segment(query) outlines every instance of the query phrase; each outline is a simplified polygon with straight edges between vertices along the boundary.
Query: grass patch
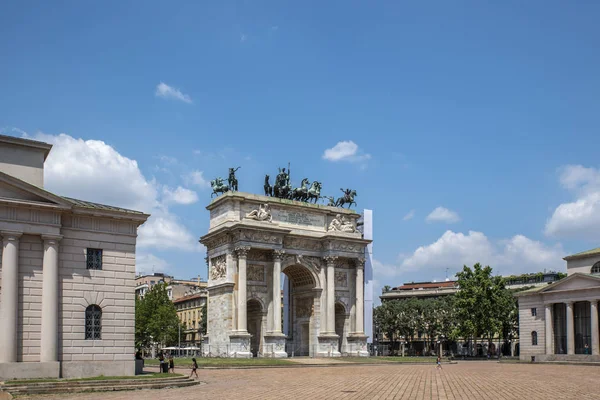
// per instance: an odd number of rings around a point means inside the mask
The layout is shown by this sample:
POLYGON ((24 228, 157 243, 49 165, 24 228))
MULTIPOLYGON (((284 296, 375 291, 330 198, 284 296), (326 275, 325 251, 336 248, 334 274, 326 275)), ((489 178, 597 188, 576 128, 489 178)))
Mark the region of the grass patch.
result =
POLYGON ((158 378, 181 377, 185 375, 174 373, 176 374, 170 373, 171 374, 163 373, 148 373, 150 374, 145 374, 133 376, 102 376, 83 378, 61 379, 39 379, 17 380, 7 380, 6 383, 15 384, 43 383, 58 382, 69 382, 92 381, 115 380, 138 380, 158 378))
MULTIPOLYGON (((276 365, 288 365, 293 363, 285 359, 269 358, 252 358, 248 359, 242 358, 209 358, 211 357, 204 358, 198 357, 196 358, 199 368, 206 367, 216 367, 239 366, 253 366, 276 365)), ((192 358, 174 358, 175 370, 182 368, 190 369, 192 365, 192 358)), ((160 363, 158 359, 145 359, 145 366, 158 366, 160 363)))

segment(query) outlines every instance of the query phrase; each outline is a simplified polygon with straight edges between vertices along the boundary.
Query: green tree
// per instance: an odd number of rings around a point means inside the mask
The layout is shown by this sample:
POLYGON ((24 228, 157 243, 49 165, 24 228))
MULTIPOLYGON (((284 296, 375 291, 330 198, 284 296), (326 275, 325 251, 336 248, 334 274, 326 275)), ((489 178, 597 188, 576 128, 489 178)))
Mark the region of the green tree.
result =
POLYGON ((464 266, 462 271, 457 274, 459 289, 455 296, 455 309, 458 323, 454 334, 467 338, 484 337, 490 344, 495 334, 501 333, 503 323, 506 319, 507 296, 504 279, 499 276, 492 276, 492 268, 488 266, 484 267, 478 263, 471 268, 464 266))
POLYGON ((381 330, 392 344, 392 349, 395 349, 395 345, 400 331, 400 327, 401 301, 394 300, 384 302, 374 310, 374 317, 375 323, 381 330))
POLYGON ((207 305, 206 303, 202 306, 201 311, 200 331, 201 335, 206 335, 207 331, 207 305))
POLYGON ((161 343, 166 346, 174 345, 178 343, 180 322, 174 304, 169 300, 165 283, 160 283, 153 286, 142 299, 136 299, 135 322, 136 326, 135 331, 135 337, 136 347, 141 348, 148 348, 154 343, 161 343))

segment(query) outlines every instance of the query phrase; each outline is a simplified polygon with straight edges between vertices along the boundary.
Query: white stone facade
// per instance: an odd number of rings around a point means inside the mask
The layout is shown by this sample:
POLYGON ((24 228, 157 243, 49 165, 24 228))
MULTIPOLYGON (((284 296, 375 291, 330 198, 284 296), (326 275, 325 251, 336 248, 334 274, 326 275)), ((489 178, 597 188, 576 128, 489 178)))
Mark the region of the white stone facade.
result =
POLYGON ((600 338, 598 302, 600 298, 600 275, 597 270, 600 266, 600 249, 590 251, 566 257, 568 278, 546 286, 526 291, 517 294, 519 301, 519 330, 520 356, 522 360, 550 361, 558 360, 579 361, 600 361, 600 338))
MULTIPOLYGON (((0 161, 0 235, 2 239, 0 306, 0 379, 23 378, 133 375, 135 371, 134 353, 135 279, 135 251, 137 228, 148 218, 147 214, 65 198, 50 193, 35 185, 43 183, 35 173, 30 183, 9 174, 18 171, 17 167, 3 168, 0 161), (101 309, 100 330, 101 339, 86 339, 86 307, 96 305, 101 309), (101 270, 88 269, 87 256, 88 249, 101 250, 101 270)), ((20 146, 21 152, 40 151, 39 142, 11 138, 6 140, 9 146, 20 146)), ((6 144, 4 137, 0 137, 0 157, 6 144)), ((26 179, 28 171, 16 175, 26 179)))
POLYGON ((209 293, 207 331, 204 352, 208 356, 251 357, 285 357, 289 354, 319 356, 338 356, 342 354, 368 355, 364 330, 364 280, 365 248, 371 240, 365 240, 356 228, 356 221, 360 216, 353 211, 262 196, 233 192, 217 198, 207 207, 211 216, 209 233, 200 239, 208 250, 209 272, 208 289, 209 293), (284 301, 289 307, 287 326, 289 332, 283 333, 281 295, 281 272, 290 280, 290 297, 284 301))

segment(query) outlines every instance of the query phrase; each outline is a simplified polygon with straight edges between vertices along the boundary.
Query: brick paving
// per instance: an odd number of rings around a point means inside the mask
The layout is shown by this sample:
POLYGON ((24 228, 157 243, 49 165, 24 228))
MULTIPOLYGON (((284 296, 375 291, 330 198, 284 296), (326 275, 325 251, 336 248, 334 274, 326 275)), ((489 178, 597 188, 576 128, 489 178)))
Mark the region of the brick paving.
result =
POLYGON ((228 399, 237 398, 245 400, 290 399, 371 399, 375 400, 392 399, 442 399, 446 400, 465 399, 487 400, 586 399, 600 399, 600 367, 595 366, 504 364, 493 362, 459 362, 458 364, 444 365, 442 370, 438 370, 432 365, 394 365, 344 366, 262 369, 198 370, 200 378, 205 384, 188 388, 142 391, 29 397, 33 399, 127 400, 168 398, 180 400, 203 399, 228 399))

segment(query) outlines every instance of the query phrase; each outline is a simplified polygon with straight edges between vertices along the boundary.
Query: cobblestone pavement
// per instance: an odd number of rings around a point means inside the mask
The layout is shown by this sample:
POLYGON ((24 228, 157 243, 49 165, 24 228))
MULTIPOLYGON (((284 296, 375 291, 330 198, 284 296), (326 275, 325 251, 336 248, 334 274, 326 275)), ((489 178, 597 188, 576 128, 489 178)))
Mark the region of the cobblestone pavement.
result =
POLYGON ((240 398, 246 400, 289 399, 449 399, 506 400, 567 399, 600 399, 600 367, 590 366, 510 364, 501 364, 494 362, 461 362, 453 365, 444 365, 442 370, 438 370, 432 365, 388 365, 311 367, 299 368, 206 370, 199 370, 200 380, 206 384, 188 388, 143 391, 49 396, 43 396, 44 399, 118 400, 155 399, 164 398, 181 400, 198 399, 223 399, 240 398))

